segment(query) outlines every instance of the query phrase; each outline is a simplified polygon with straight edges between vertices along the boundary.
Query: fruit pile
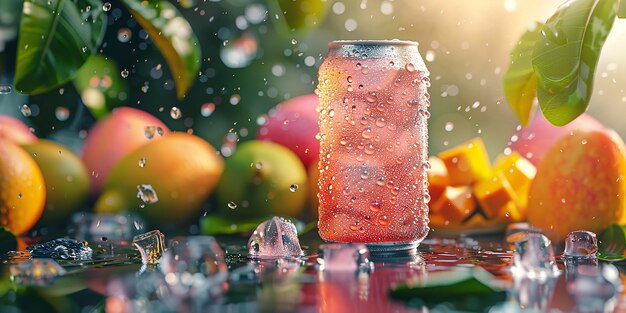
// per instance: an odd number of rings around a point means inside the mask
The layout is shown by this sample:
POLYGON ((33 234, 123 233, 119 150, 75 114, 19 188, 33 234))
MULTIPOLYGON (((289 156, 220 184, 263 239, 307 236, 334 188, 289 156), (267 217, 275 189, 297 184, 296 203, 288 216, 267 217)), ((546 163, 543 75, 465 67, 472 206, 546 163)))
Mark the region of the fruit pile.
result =
POLYGON ((452 231, 459 231, 487 229, 501 226, 507 223, 521 221, 525 218, 529 187, 536 173, 535 166, 516 152, 505 155, 499 155, 492 167, 483 142, 480 138, 474 138, 468 142, 429 158, 431 166, 429 173, 429 193, 431 197, 429 218, 431 226, 436 230, 440 228, 452 231))
POLYGON ((306 210, 310 202, 308 166, 317 168, 316 160, 319 149, 315 136, 317 132, 317 96, 307 95, 289 100, 273 109, 269 114, 263 117, 266 121, 258 131, 257 140, 249 140, 238 145, 233 155, 224 160, 210 144, 199 137, 183 132, 173 132, 159 119, 143 111, 128 107, 120 107, 101 119, 88 131, 80 153, 75 153, 58 143, 37 138, 25 124, 16 118, 0 115, 0 225, 17 235, 23 234, 36 225, 51 226, 63 231, 71 215, 79 211, 92 211, 98 213, 112 213, 133 212, 141 214, 154 227, 179 226, 197 222, 207 211, 237 220, 278 215, 312 219, 315 215, 306 210))

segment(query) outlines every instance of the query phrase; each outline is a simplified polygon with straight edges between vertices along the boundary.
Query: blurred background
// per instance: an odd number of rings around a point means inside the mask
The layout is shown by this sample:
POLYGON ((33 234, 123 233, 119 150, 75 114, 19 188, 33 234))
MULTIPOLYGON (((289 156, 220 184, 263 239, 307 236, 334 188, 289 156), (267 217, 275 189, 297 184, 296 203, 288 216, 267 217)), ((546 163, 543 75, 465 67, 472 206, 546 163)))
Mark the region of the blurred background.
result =
MULTIPOLYGON (((228 0, 182 0, 176 4, 191 24, 202 46, 202 63, 200 72, 191 90, 183 101, 177 100, 173 81, 165 61, 150 39, 118 1, 111 1, 106 36, 100 52, 116 65, 118 71, 128 71, 127 78, 111 72, 115 89, 107 106, 133 106, 152 113, 164 121, 172 130, 192 132, 206 139, 218 150, 240 140, 251 139, 269 109, 284 100, 315 91, 317 68, 323 60, 329 41, 337 39, 401 39, 418 41, 432 78, 431 96, 430 149, 431 155, 478 135, 483 137, 492 158, 503 149, 519 122, 504 99, 502 77, 508 66, 510 52, 520 35, 535 21, 546 21, 562 1, 550 0, 498 0, 462 1, 413 0, 295 1, 290 4, 293 9, 280 14, 277 3, 272 1, 228 0), (285 20, 305 11, 313 15, 300 18, 306 26, 296 30, 290 29, 285 20), (182 119, 170 118, 171 107, 181 108, 182 119)), ((80 94, 69 84, 53 92, 30 97, 14 93, 0 98, 0 113, 19 117, 35 129, 38 136, 56 139, 77 150, 94 118, 80 103, 80 94), (28 104, 32 112, 28 118, 19 112, 22 104, 28 104)), ((596 83, 589 111, 596 118, 626 137, 626 124, 621 122, 626 102, 624 87, 626 75, 621 38, 626 38, 626 20, 617 20, 602 53, 596 76, 596 83)), ((9 80, 14 66, 16 39, 15 19, 20 16, 5 10, 0 13, 0 61, 3 81, 9 80)), ((221 149, 226 157, 233 149, 221 149)))

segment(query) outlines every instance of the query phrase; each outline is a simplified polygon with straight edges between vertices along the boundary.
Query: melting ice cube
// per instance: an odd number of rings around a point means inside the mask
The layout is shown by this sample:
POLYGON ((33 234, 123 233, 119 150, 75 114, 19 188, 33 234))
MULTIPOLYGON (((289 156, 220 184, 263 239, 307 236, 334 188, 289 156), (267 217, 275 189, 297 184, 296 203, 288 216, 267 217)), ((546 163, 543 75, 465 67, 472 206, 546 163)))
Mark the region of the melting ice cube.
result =
POLYGON ((249 256, 259 258, 300 257, 303 253, 297 235, 297 230, 294 224, 290 221, 281 217, 274 217, 261 223, 253 233, 248 242, 249 256))
POLYGON ((26 250, 30 252, 31 257, 38 258, 68 259, 75 260, 87 260, 91 259, 93 252, 91 248, 87 246, 87 242, 64 238, 59 238, 44 243, 27 247, 26 250))
POLYGON ((139 251, 141 255, 143 264, 157 264, 164 251, 164 235, 158 230, 154 230, 140 235, 135 236, 132 243, 139 251))
POLYGON ((111 241, 115 242, 120 241, 131 241, 134 236, 140 233, 133 225, 136 223, 143 224, 143 220, 138 216, 134 214, 117 215, 109 214, 95 214, 77 213, 72 218, 74 224, 70 228, 70 232, 75 239, 88 241, 92 242, 111 241))
POLYGON ((547 237, 542 234, 536 233, 529 233, 519 240, 514 242, 515 248, 513 260, 514 262, 514 273, 521 274, 530 278, 537 278, 541 279, 559 274, 551 242, 547 237))
POLYGON ((369 251, 364 244, 325 244, 320 246, 319 251, 319 255, 317 261, 320 266, 320 270, 325 271, 356 271, 360 269, 371 269, 372 264, 369 260, 369 251))
POLYGON ((10 268, 11 279, 17 284, 24 285, 34 285, 41 286, 48 285, 66 272, 54 259, 42 258, 40 259, 29 259, 23 262, 11 265, 10 268))
POLYGON ((170 287, 172 292, 180 296, 204 296, 208 295, 213 296, 219 295, 223 291, 223 287, 228 275, 228 270, 224 258, 224 253, 214 238, 209 236, 192 236, 173 240, 171 248, 164 254, 160 264, 161 270, 165 276, 165 280, 170 287))
POLYGON ((141 199, 145 204, 152 204, 158 202, 158 197, 156 192, 151 185, 147 184, 142 184, 137 186, 138 193, 137 194, 137 198, 141 199))
POLYGON ((517 241, 521 240, 530 233, 541 233, 540 229, 533 228, 527 223, 522 222, 518 223, 512 223, 507 226, 505 234, 506 241, 509 243, 513 243, 517 241))
POLYGON ((567 283, 567 291, 575 299, 577 312, 614 312, 617 296, 620 292, 622 286, 618 269, 614 266, 610 264, 604 264, 600 267, 596 266, 578 266, 574 276, 567 283))
POLYGON ((566 257, 595 257, 598 250, 597 239, 595 233, 588 231, 580 230, 571 232, 567 237, 565 241, 565 249, 563 255, 566 257))

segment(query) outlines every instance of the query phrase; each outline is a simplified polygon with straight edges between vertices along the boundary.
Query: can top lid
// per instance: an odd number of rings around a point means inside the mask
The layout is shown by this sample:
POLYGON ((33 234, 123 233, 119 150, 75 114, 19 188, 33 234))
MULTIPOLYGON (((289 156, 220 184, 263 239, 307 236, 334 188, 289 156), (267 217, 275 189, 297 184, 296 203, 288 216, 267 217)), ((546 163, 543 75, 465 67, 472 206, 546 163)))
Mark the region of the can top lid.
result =
POLYGON ((390 45, 413 46, 419 46, 418 42, 414 41, 410 41, 395 39, 390 40, 338 40, 330 42, 328 45, 329 48, 335 48, 340 46, 349 45, 390 45))

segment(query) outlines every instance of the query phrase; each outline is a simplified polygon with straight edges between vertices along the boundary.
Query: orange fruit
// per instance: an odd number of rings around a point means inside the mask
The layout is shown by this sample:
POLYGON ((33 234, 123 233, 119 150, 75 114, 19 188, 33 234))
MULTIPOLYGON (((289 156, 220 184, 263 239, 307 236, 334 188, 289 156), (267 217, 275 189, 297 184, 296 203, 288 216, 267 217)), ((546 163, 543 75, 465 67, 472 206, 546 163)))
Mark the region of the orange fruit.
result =
POLYGON ((150 142, 131 152, 118 162, 112 170, 105 184, 103 193, 95 204, 95 211, 101 213, 115 213, 125 210, 136 210, 155 226, 183 223, 199 217, 201 213, 201 206, 208 198, 218 181, 224 166, 223 161, 212 147, 207 142, 196 136, 184 133, 173 133, 158 140, 150 142), (147 204, 138 198, 138 188, 142 185, 150 185, 156 194, 157 201, 147 204))
POLYGON ((21 234, 29 230, 37 221, 41 215, 44 207, 46 190, 43 176, 37 164, 29 154, 18 146, 6 140, 0 140, 0 225, 5 227, 14 234, 21 234))

